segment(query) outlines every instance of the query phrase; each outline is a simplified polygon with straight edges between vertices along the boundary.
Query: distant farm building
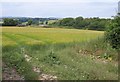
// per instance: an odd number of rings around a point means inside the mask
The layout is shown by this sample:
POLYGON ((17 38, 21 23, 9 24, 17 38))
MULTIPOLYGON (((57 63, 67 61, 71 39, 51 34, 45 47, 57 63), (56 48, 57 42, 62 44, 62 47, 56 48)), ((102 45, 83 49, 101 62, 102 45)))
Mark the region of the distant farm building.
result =
POLYGON ((23 24, 18 24, 17 26, 21 27, 25 27, 27 25, 23 24))
POLYGON ((27 26, 27 22, 23 22, 25 23, 19 24, 16 26, 23 27, 27 26))

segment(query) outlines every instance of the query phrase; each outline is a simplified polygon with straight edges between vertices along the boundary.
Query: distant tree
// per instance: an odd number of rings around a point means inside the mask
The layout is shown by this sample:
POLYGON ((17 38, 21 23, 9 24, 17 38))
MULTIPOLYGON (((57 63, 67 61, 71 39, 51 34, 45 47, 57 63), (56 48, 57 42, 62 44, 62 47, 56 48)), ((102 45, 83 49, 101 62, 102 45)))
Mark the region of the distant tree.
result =
POLYGON ((74 27, 80 29, 81 29, 87 26, 88 24, 88 22, 82 17, 79 17, 75 18, 75 20, 74 27))
POLYGON ((92 23, 91 23, 88 28, 90 30, 100 30, 98 31, 102 30, 100 31, 104 30, 105 27, 104 26, 101 22, 97 21, 96 21, 92 23))
POLYGON ((60 21, 60 25, 63 26, 73 26, 74 24, 74 19, 72 18, 65 18, 61 20, 60 21))
POLYGON ((47 26, 48 22, 48 21, 46 21, 45 23, 47 26))
POLYGON ((33 22, 33 21, 29 19, 27 25, 31 25, 33 22))
POLYGON ((82 17, 78 17, 74 19, 77 21, 75 22, 79 22, 85 19, 82 17))
POLYGON ((15 26, 19 24, 19 21, 17 20, 15 20, 11 18, 4 18, 3 20, 3 24, 1 25, 6 26, 15 26))
POLYGON ((53 25, 64 26, 70 26, 74 28, 80 29, 84 29, 97 30, 101 31, 105 30, 106 26, 110 20, 111 19, 101 19, 98 17, 90 18, 76 17, 75 19, 73 18, 64 18, 58 21, 53 23, 53 25))
POLYGON ((35 25, 39 25, 39 21, 32 21, 31 25, 32 24, 35 25))

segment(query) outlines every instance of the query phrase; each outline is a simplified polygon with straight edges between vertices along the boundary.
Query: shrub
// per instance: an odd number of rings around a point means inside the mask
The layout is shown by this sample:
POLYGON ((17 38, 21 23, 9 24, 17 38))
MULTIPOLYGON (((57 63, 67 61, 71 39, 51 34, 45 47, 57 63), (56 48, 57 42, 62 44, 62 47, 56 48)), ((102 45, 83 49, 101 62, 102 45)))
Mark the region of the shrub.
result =
POLYGON ((119 48, 120 50, 120 27, 116 28, 115 28, 108 32, 107 35, 107 39, 112 46, 114 48, 118 50, 119 48))
POLYGON ((120 17, 116 17, 111 23, 108 27, 106 34, 106 38, 107 40, 114 49, 119 50, 120 50, 120 17))

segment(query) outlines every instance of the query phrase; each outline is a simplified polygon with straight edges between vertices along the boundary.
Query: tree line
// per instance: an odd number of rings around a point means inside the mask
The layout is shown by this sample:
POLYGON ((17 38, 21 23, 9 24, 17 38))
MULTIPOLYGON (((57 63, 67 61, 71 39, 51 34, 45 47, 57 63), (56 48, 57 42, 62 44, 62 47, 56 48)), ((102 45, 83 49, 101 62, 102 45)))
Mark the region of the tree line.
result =
POLYGON ((94 30, 98 30, 102 31, 105 30, 106 26, 111 20, 112 19, 100 19, 99 17, 89 18, 77 17, 75 18, 64 18, 58 21, 53 23, 52 25, 63 26, 70 26, 77 29, 83 29, 94 30))
POLYGON ((33 25, 34 25, 45 24, 43 23, 47 24, 47 21, 52 20, 57 20, 57 18, 34 18, 20 17, 13 17, 9 18, 10 17, 6 18, 2 18, 3 22, 1 25, 4 26, 16 26, 20 24, 33 25))
POLYGON ((45 18, 3 18, 3 22, 4 21, 2 25, 3 26, 18 26, 16 25, 26 23, 26 25, 37 25, 44 24, 48 24, 48 21, 51 20, 56 20, 58 21, 54 22, 51 24, 49 25, 56 26, 65 26, 63 27, 67 26, 68 28, 71 27, 77 29, 84 29, 93 30, 97 30, 101 31, 105 30, 107 24, 108 26, 109 22, 113 19, 106 19, 102 18, 102 19, 98 17, 90 18, 77 17, 75 18, 68 18, 58 19, 60 20, 53 18, 55 19, 45 18))

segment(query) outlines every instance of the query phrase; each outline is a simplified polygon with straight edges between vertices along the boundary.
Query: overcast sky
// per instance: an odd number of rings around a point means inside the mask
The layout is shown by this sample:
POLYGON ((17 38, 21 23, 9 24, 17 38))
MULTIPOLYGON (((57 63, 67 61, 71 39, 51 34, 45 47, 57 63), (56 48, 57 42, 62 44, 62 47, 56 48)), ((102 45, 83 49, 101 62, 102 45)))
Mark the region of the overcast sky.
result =
POLYGON ((2 16, 4 17, 8 16, 17 17, 55 17, 59 18, 68 17, 76 17, 80 16, 87 17, 99 17, 110 18, 111 16, 115 16, 117 12, 118 8, 118 1, 120 0, 2 0, 1 3, 2 1, 1 5, 2 4, 0 8, 1 8, 0 11, 2 8, 2 16))

